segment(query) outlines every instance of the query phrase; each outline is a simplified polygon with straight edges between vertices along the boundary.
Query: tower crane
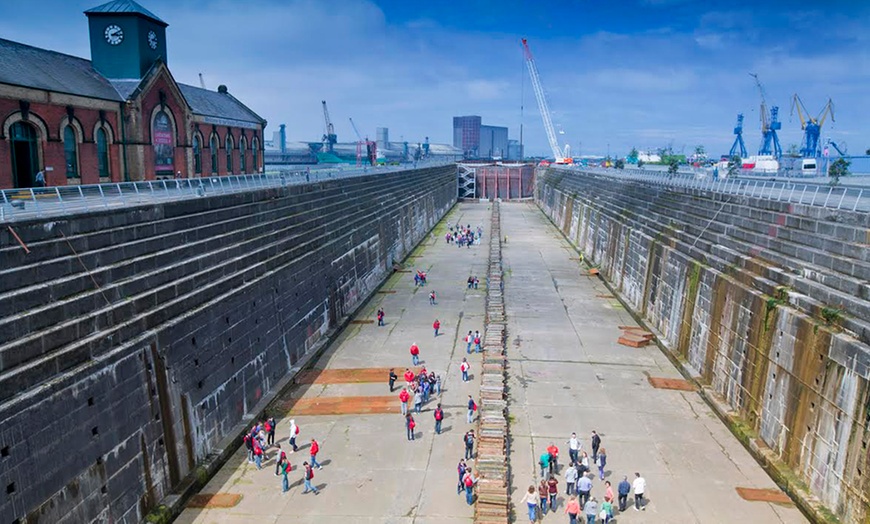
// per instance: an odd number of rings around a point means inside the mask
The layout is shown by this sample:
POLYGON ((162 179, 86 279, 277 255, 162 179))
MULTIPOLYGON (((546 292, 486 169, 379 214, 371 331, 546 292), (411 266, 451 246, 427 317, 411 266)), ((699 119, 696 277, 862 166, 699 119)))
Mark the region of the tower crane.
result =
POLYGON ((741 113, 737 115, 737 123, 733 131, 735 139, 729 153, 729 158, 737 155, 741 158, 744 158, 748 156, 742 134, 743 128, 744 115, 741 113))
POLYGON ((327 102, 323 99, 322 105, 325 123, 325 129, 326 131, 322 139, 328 153, 333 153, 335 144, 337 143, 337 135, 335 134, 333 125, 330 118, 327 106, 327 102))
POLYGON ((827 102, 817 116, 814 118, 810 115, 798 94, 794 94, 791 109, 792 115, 796 110, 798 115, 804 135, 800 151, 803 157, 808 158, 813 158, 820 157, 822 153, 820 139, 821 130, 829 114, 832 122, 834 122, 834 109, 832 100, 829 98, 827 102))
POLYGON ((526 39, 522 39, 522 45, 524 50, 524 54, 541 115, 551 150, 556 164, 571 164, 573 161, 566 146, 564 153, 560 148, 557 139, 555 130, 548 105, 534 58, 531 52, 526 39))
POLYGON ((781 146, 778 138, 777 131, 781 129, 781 123, 778 119, 779 106, 772 106, 769 111, 769 116, 765 97, 765 93, 757 74, 749 73, 754 79, 760 94, 761 100, 760 113, 762 138, 761 145, 758 152, 759 155, 771 155, 780 158, 782 154, 781 146))

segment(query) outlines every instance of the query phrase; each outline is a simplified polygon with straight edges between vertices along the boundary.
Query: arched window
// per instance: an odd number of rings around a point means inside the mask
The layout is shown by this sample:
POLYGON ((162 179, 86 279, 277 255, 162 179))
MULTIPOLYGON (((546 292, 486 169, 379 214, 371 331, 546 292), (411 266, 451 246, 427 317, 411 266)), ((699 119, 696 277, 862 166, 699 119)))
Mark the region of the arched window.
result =
POLYGON ((226 163, 227 170, 227 174, 233 174, 233 143, 232 136, 228 133, 225 141, 226 163))
POLYGON ((67 125, 64 129, 63 136, 65 159, 66 178, 76 178, 79 176, 77 158, 77 143, 75 131, 71 125, 67 125))
POLYGON ((202 174, 202 155, 200 139, 198 134, 194 134, 193 139, 194 170, 195 174, 202 174))
POLYGON ((211 165, 211 172, 214 176, 218 174, 218 140, 216 134, 212 134, 210 141, 211 165))
POLYGON ((256 137, 252 139, 252 145, 253 165, 252 167, 255 173, 259 173, 259 161, 258 163, 259 157, 258 155, 259 151, 258 144, 258 140, 256 137))
POLYGON ((240 163, 240 170, 241 174, 246 174, 247 170, 246 156, 247 150, 246 137, 242 136, 239 143, 240 163))
POLYGON ((109 178, 110 176, 109 158, 108 149, 108 141, 106 133, 104 129, 98 128, 95 135, 97 150, 97 155, 99 176, 102 178, 109 178))

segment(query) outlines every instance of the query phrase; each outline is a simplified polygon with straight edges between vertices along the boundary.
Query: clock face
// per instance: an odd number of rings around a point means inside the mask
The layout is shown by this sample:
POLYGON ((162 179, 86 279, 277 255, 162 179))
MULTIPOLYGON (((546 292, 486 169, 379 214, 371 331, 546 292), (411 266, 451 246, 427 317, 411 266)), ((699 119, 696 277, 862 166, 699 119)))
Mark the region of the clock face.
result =
POLYGON ((111 45, 119 45, 123 40, 124 35, 122 30, 118 25, 113 24, 106 27, 104 34, 106 41, 111 45))
POLYGON ((158 45, 157 36, 155 32, 153 31, 149 31, 147 37, 149 47, 153 50, 156 50, 158 45))

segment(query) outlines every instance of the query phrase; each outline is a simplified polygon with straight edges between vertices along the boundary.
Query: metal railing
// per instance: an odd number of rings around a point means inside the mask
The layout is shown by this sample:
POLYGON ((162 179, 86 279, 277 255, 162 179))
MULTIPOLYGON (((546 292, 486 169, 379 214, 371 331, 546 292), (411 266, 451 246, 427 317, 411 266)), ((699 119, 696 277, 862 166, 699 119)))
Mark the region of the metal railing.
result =
POLYGON ((419 168, 448 165, 453 162, 430 162, 392 166, 373 166, 365 168, 343 169, 284 170, 259 174, 172 179, 88 185, 78 185, 0 190, 0 222, 11 222, 45 217, 123 208, 153 203, 248 191, 272 187, 294 185, 386 173, 419 168))
POLYGON ((870 188, 866 189, 867 196, 864 188, 802 183, 785 180, 775 180, 728 178, 716 178, 679 173, 675 175, 657 171, 651 172, 640 169, 574 168, 560 166, 556 169, 606 176, 616 179, 637 181, 656 185, 687 189, 692 193, 715 192, 732 195, 737 195, 849 211, 870 211, 870 188))

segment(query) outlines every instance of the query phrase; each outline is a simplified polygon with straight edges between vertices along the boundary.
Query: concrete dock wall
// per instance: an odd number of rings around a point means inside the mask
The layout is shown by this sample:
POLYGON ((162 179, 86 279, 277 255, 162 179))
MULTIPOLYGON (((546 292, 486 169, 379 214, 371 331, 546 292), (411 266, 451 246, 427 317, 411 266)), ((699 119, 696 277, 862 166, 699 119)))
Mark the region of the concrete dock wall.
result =
POLYGON ((456 168, 447 166, 203 198, 81 215, 62 220, 17 223, 13 228, 32 252, 26 255, 6 228, 0 232, 0 482, 0 521, 5 522, 102 522, 135 523, 190 479, 198 465, 222 452, 227 439, 253 416, 252 410, 275 393, 348 314, 363 303, 456 201, 456 168))
POLYGON ((868 286, 870 271, 870 217, 865 213, 852 213, 729 195, 663 188, 596 175, 552 169, 538 173, 536 200, 541 209, 600 272, 631 309, 659 334, 661 343, 687 374, 698 380, 704 394, 779 483, 820 521, 833 514, 847 522, 862 522, 869 518, 868 497, 870 399, 867 392, 870 373, 870 310, 868 286))

